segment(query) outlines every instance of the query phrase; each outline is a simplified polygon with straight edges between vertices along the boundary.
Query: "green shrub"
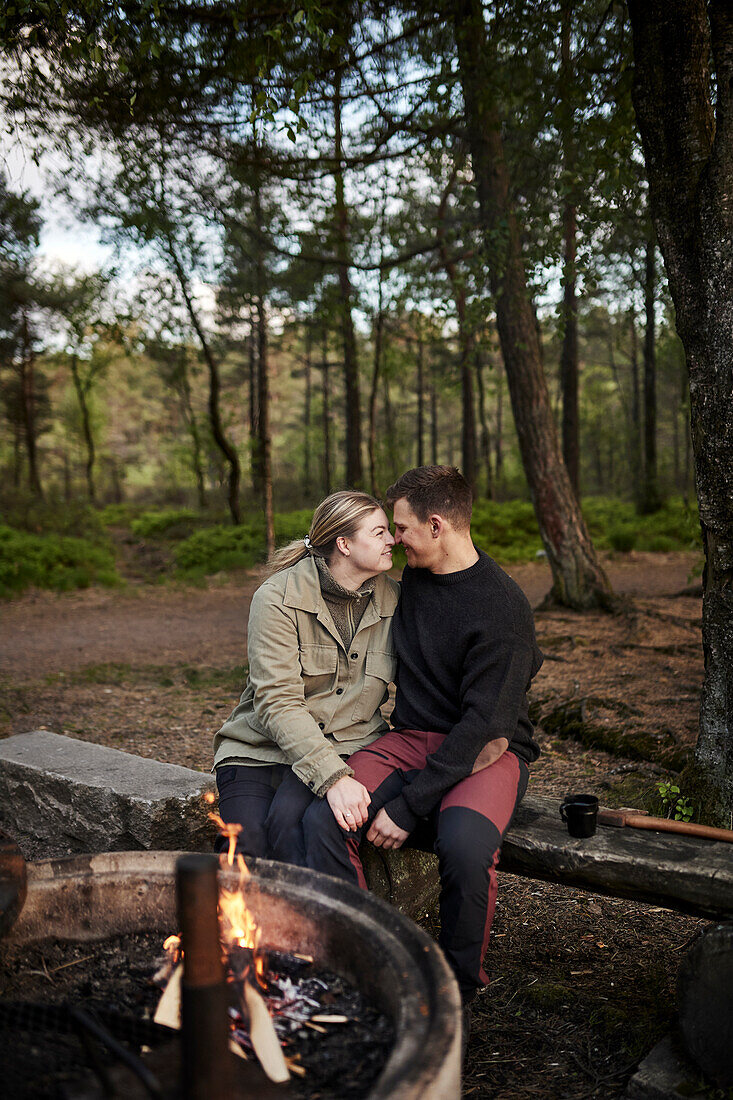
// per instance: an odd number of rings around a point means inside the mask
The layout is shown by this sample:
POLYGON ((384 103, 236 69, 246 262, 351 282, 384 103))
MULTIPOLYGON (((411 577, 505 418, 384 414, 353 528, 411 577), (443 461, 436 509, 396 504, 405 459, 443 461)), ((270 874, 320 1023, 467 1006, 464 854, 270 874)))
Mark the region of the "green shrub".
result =
POLYGON ((608 542, 612 549, 619 552, 628 552, 634 549, 637 539, 637 530, 630 524, 618 524, 610 529, 608 533, 608 542))
POLYGON ((197 531, 179 544, 173 551, 178 571, 185 574, 201 576, 235 568, 252 568, 264 555, 264 535, 244 524, 236 527, 217 526, 197 531))
POLYGON ((140 508, 128 502, 126 502, 105 505, 98 513, 100 521, 104 527, 115 526, 128 527, 140 508))
POLYGON ((60 498, 50 498, 43 500, 33 497, 19 496, 9 502, 4 502, 2 510, 2 521, 10 528, 38 535, 52 534, 85 538, 94 542, 107 543, 107 534, 102 523, 99 512, 85 501, 75 500, 68 501, 60 498))
POLYGON ((145 511, 137 518, 132 520, 130 526, 132 531, 137 537, 145 539, 183 539, 191 535, 200 521, 197 513, 190 509, 184 508, 170 508, 157 511, 145 511))
POLYGON ((650 537, 642 537, 639 542, 639 549, 654 552, 668 552, 679 548, 679 543, 672 537, 665 535, 654 535, 650 537))
POLYGON ((106 585, 118 584, 120 580, 115 568, 113 552, 109 546, 96 544, 86 539, 55 535, 37 535, 0 525, 0 597, 6 598, 20 593, 30 586, 61 591, 87 587, 94 582, 106 585))

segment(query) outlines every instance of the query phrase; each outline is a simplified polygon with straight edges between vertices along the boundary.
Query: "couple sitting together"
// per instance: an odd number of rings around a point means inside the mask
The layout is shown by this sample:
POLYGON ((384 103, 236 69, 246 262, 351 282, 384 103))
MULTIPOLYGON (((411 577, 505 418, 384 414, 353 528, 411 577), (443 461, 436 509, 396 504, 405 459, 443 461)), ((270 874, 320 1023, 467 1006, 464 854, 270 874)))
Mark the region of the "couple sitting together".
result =
POLYGON ((238 842, 241 853, 307 866, 366 887, 359 851, 363 836, 375 846, 394 850, 406 843, 433 848, 439 857, 441 944, 458 981, 465 1005, 488 980, 482 966, 496 899, 496 865, 503 836, 527 787, 529 765, 539 754, 527 708, 526 691, 542 660, 536 642, 531 608, 521 590, 491 558, 473 545, 470 533, 472 489, 455 468, 429 465, 406 472, 386 493, 393 510, 395 535, 379 502, 362 492, 338 491, 317 506, 308 537, 275 552, 269 563, 269 575, 253 596, 248 629, 249 674, 240 703, 215 737, 215 767, 222 819, 242 826, 238 842), (402 543, 408 560, 400 585, 388 576, 394 543, 402 543), (380 713, 392 680, 397 686, 391 731, 380 713))

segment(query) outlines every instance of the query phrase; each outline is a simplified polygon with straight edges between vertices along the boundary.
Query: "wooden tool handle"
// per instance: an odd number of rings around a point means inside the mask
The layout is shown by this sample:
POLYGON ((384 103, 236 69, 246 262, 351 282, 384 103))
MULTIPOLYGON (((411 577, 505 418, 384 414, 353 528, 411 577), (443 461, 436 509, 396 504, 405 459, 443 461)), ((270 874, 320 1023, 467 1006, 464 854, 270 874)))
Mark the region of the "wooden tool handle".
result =
POLYGON ((670 832, 733 843, 733 831, 684 821, 651 817, 643 815, 628 815, 626 823, 630 827, 670 832))
POLYGON ((733 831, 729 830, 682 821, 656 817, 651 817, 644 813, 635 811, 606 809, 599 810, 598 817, 599 824, 609 825, 619 827, 631 827, 657 831, 671 832, 680 834, 733 843, 733 831))

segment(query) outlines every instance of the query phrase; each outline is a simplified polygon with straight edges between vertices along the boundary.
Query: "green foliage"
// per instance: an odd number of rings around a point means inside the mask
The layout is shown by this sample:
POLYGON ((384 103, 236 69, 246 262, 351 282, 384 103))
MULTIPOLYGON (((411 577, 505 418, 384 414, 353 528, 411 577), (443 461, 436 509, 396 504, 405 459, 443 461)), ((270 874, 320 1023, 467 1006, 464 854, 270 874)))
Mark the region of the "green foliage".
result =
MULTIPOLYGON (((681 499, 672 499, 657 513, 639 518, 632 503, 605 497, 590 497, 583 500, 583 513, 596 548, 624 553, 633 550, 660 552, 694 549, 699 545, 699 528, 696 509, 687 508, 681 499)), ((475 543, 500 561, 509 562, 532 560, 542 547, 533 507, 529 501, 516 500, 499 503, 479 500, 474 507, 472 530, 475 543)))
POLYGON ((235 527, 218 526, 195 532, 175 548, 174 555, 178 571, 191 577, 207 575, 229 569, 252 568, 264 555, 264 530, 256 529, 246 523, 235 527))
POLYGON ((609 543, 612 549, 618 552, 629 552, 635 548, 637 540, 637 531, 631 524, 625 523, 612 526, 609 530, 607 537, 609 543))
POLYGON ((141 538, 161 538, 178 539, 185 538, 192 534, 200 519, 196 512, 187 508, 169 508, 157 511, 145 511, 139 517, 132 520, 130 526, 133 534, 141 538))
POLYGON ((61 498, 49 498, 44 500, 31 495, 17 495, 13 499, 4 502, 2 513, 3 519, 7 526, 38 535, 70 535, 84 538, 96 543, 107 545, 107 536, 102 519, 102 514, 84 501, 78 499, 69 501, 61 498))
POLYGON ((676 820, 688 822, 692 819, 694 812, 694 807, 690 799, 682 795, 680 788, 677 784, 670 780, 664 780, 655 785, 666 817, 676 820))
MULTIPOLYGON (((250 568, 265 560, 266 550, 264 521, 260 515, 253 515, 237 527, 227 526, 209 527, 194 533, 175 549, 174 554, 178 571, 191 577, 213 574, 227 569, 250 568)), ((312 509, 303 509, 287 513, 278 513, 274 516, 276 545, 281 545, 304 536, 308 532, 312 516, 312 509)))
POLYGON ((101 524, 105 527, 129 527, 133 518, 137 514, 138 508, 134 505, 127 502, 120 502, 122 503, 109 504, 102 508, 98 513, 101 524))
POLYGON ((119 583, 120 579, 115 569, 113 553, 108 546, 95 544, 86 539, 53 534, 45 535, 31 534, 2 525, 0 529, 0 597, 6 598, 20 593, 30 586, 61 591, 87 587, 94 582, 112 586, 119 583))

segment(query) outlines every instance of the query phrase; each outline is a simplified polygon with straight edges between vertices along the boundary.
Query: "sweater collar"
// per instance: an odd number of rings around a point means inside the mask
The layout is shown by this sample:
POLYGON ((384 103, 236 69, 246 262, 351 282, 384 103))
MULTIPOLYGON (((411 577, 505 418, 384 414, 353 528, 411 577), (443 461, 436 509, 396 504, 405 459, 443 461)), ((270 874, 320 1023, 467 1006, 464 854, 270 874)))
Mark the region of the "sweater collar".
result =
MULTIPOLYGON (((309 554, 287 570, 287 576, 283 598, 283 602, 286 606, 317 614, 322 611, 324 606, 319 571, 313 556, 309 554)), ((378 616, 384 618, 391 616, 396 608, 398 596, 395 586, 384 583, 384 578, 378 576, 373 579, 372 603, 378 616)), ((356 594, 337 586, 346 595, 353 599, 356 594)), ((360 594, 367 594, 363 585, 360 594)), ((338 583, 332 578, 335 587, 338 583)))

